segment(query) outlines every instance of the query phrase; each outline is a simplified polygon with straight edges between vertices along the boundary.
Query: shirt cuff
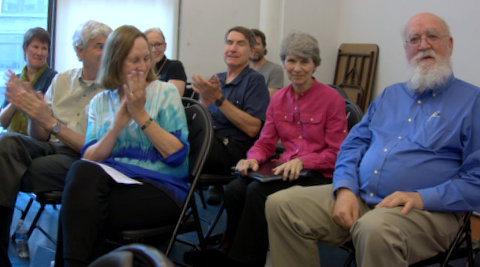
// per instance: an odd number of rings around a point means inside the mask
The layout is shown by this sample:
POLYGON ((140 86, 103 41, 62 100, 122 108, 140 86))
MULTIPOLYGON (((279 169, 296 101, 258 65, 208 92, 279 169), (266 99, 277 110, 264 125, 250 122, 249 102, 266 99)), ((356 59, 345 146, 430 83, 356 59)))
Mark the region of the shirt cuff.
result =
POLYGON ((350 190, 357 196, 359 195, 359 191, 358 186, 354 184, 354 183, 347 179, 335 180, 334 178, 333 183, 333 196, 336 200, 336 191, 341 188, 346 188, 350 190))

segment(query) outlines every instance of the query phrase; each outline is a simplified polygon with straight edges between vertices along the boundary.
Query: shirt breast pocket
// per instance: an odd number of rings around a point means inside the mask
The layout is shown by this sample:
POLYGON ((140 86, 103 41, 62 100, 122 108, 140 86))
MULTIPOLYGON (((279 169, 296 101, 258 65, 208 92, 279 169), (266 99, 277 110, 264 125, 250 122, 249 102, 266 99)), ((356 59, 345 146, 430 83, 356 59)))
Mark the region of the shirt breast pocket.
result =
POLYGON ((325 121, 323 114, 315 113, 302 113, 300 116, 300 122, 303 128, 303 135, 306 139, 311 140, 321 138, 323 138, 324 127, 325 121))
POLYGON ((440 146, 447 144, 449 139, 454 138, 456 134, 454 129, 458 129, 449 119, 442 116, 432 116, 427 119, 423 119, 419 121, 417 125, 412 129, 412 133, 413 141, 422 147, 433 150, 442 148, 440 146))
POLYGON ((277 112, 275 112, 273 116, 274 121, 276 126, 276 129, 280 137, 285 138, 293 138, 293 133, 292 129, 293 125, 293 113, 277 112))

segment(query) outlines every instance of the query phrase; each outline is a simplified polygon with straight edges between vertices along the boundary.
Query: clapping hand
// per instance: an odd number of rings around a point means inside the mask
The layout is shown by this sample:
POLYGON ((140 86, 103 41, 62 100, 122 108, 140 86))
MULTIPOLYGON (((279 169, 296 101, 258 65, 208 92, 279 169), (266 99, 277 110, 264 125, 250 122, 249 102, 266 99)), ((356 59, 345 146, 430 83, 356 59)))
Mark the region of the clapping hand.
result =
POLYGON ((194 91, 200 94, 200 98, 202 103, 206 106, 213 104, 217 99, 221 98, 222 94, 221 92, 220 81, 216 75, 210 79, 206 80, 199 75, 193 75, 192 78, 194 82, 192 86, 194 91))
POLYGON ((9 80, 6 84, 7 91, 6 92, 7 100, 18 110, 19 110, 38 123, 44 128, 48 128, 51 121, 50 109, 47 104, 44 100, 44 95, 40 92, 35 92, 29 82, 22 82, 10 69, 7 73, 9 80))
POLYGON ((131 71, 127 76, 127 83, 123 85, 124 95, 126 103, 127 110, 130 117, 134 119, 139 117, 145 111, 146 95, 146 89, 147 85, 146 78, 147 73, 144 71, 131 71))

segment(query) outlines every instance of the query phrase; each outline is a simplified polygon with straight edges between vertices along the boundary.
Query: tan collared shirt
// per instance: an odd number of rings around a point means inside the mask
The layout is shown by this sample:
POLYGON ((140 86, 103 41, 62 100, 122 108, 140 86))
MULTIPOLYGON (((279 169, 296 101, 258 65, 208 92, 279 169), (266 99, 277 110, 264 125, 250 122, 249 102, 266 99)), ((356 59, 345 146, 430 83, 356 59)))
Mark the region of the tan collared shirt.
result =
MULTIPOLYGON (((54 117, 63 124, 74 131, 83 135, 85 135, 87 128, 89 101, 99 92, 103 91, 95 81, 87 81, 82 78, 82 68, 73 69, 57 74, 48 90, 47 91, 44 98, 49 106, 54 117)), ((59 140, 52 136, 51 142, 59 142, 59 140)))

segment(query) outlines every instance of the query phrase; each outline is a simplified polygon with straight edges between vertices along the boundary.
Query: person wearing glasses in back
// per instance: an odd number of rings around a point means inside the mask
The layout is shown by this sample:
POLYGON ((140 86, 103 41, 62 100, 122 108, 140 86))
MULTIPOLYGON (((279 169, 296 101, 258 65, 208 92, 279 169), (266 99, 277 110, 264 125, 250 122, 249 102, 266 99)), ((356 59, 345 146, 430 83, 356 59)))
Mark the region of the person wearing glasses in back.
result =
POLYGON ((338 246, 351 240, 355 248, 357 266, 406 266, 431 257, 448 249, 463 222, 462 212, 480 210, 480 122, 480 88, 456 78, 453 74, 450 59, 453 49, 453 39, 445 21, 433 13, 421 13, 412 17, 405 26, 403 34, 405 51, 410 73, 408 81, 387 87, 369 107, 361 122, 354 126, 340 148, 336 162, 332 185, 304 187, 296 186, 270 195, 267 200, 266 207, 272 263, 274 267, 293 266, 321 266, 317 242, 332 246, 338 246))
POLYGON ((180 61, 168 59, 165 54, 165 51, 167 47, 163 33, 160 28, 152 28, 145 31, 145 34, 151 47, 155 66, 155 74, 160 78, 158 79, 165 82, 169 82, 175 85, 179 92, 181 97, 183 96, 185 89, 187 78, 183 65, 180 61))

